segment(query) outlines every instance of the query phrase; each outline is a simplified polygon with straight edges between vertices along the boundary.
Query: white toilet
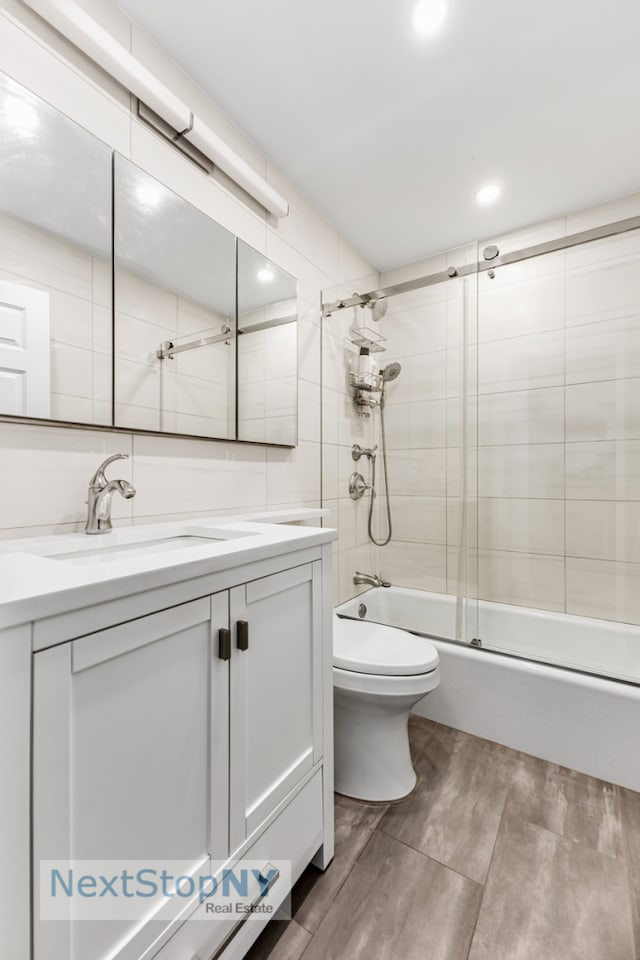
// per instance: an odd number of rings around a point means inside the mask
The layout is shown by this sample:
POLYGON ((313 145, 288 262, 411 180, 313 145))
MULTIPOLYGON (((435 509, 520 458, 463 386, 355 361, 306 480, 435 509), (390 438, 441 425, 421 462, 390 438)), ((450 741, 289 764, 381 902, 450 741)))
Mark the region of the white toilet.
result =
POLYGON ((411 708, 440 682, 438 649, 427 640, 399 629, 369 622, 342 618, 334 614, 333 657, 335 735, 335 788, 337 792, 358 799, 372 801, 388 801, 400 799, 412 791, 416 783, 416 775, 411 760, 408 735, 408 719, 411 708))

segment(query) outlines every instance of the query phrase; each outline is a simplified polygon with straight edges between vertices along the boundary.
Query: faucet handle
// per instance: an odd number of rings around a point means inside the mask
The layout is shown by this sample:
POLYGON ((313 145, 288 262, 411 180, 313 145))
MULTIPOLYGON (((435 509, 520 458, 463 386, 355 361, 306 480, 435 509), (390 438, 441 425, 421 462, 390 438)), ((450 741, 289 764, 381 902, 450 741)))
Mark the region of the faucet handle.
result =
POLYGON ((378 448, 377 444, 370 448, 363 448, 356 442, 352 447, 352 460, 357 461, 363 456, 364 456, 370 459, 375 457, 375 452, 378 448))
POLYGON ((99 466, 90 481, 90 486, 102 485, 106 485, 106 479, 104 472, 108 465, 115 461, 129 458, 129 454, 119 453, 110 456, 99 466))

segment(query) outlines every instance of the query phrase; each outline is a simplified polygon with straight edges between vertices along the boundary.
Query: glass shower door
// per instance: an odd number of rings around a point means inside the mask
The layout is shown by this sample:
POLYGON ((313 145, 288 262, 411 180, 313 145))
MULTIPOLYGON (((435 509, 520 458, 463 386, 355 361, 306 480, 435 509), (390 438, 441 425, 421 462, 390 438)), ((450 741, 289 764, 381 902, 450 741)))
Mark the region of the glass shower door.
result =
MULTIPOLYGON (((447 514, 448 560, 449 572, 448 591, 455 596, 455 619, 448 638, 468 644, 476 642, 479 635, 477 510, 477 378, 478 274, 474 273, 456 280, 449 290, 448 331, 450 350, 447 368, 448 387, 449 449, 449 470, 452 477, 448 492, 447 514)), ((477 262, 477 249, 473 249, 473 262, 477 262)))
POLYGON ((478 634, 484 648, 607 676, 640 681, 640 268, 640 230, 635 230, 496 268, 494 278, 484 271, 478 281, 477 411, 477 458, 478 634))
MULTIPOLYGON (((366 321, 381 338, 380 365, 399 364, 401 374, 386 386, 384 410, 371 409, 369 421, 372 443, 377 445, 377 489, 373 515, 373 534, 380 540, 386 531, 384 474, 382 468, 382 449, 386 447, 393 534, 388 544, 375 547, 375 569, 396 588, 411 590, 398 605, 395 624, 440 638, 466 641, 476 634, 477 605, 463 601, 477 597, 474 456, 475 405, 476 275, 444 277, 440 257, 434 271, 441 279, 423 287, 388 297, 385 315, 376 322, 365 307, 366 321)), ((476 263, 476 245, 461 253, 456 267, 476 263)))

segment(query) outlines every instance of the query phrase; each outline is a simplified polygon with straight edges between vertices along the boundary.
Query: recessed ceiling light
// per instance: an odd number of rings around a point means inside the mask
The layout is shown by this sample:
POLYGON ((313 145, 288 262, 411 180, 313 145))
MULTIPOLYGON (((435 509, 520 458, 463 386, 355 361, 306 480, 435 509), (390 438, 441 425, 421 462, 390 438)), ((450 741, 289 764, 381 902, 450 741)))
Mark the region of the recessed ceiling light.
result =
POLYGON ((432 36, 440 29, 446 18, 448 11, 448 6, 446 0, 420 0, 413 8, 412 19, 412 24, 416 33, 422 36, 432 36))
POLYGON ((275 275, 272 270, 267 267, 264 267, 259 270, 257 274, 257 279, 262 283, 268 283, 274 280, 275 275))
POLYGON ((497 201, 501 193, 501 189, 499 185, 495 184, 488 184, 477 190, 475 194, 475 199, 478 204, 482 206, 490 205, 497 201))

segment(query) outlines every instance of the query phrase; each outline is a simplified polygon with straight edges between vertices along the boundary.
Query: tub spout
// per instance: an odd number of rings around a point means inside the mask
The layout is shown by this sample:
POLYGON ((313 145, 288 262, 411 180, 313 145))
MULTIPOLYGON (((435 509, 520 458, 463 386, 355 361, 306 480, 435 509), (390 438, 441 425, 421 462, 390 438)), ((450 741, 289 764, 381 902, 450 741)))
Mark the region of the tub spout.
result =
POLYGON ((391 583, 382 579, 378 574, 367 574, 356 571, 353 578, 354 585, 361 585, 365 584, 374 587, 381 587, 386 588, 391 587, 391 583))

